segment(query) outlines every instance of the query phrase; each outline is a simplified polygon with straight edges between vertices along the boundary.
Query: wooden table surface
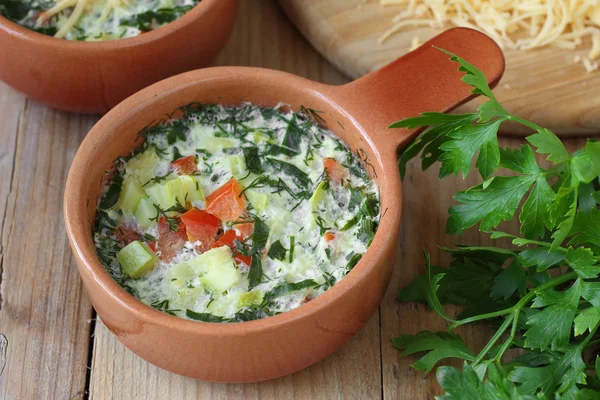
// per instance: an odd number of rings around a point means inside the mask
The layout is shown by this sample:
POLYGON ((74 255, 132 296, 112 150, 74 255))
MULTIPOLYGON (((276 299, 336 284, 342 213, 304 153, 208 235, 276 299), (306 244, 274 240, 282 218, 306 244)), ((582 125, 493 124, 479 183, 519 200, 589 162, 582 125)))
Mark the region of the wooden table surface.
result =
MULTIPOLYGON (((399 252, 391 285, 379 310, 365 327, 343 348, 325 360, 295 374, 271 381, 251 384, 219 384, 197 381, 172 374, 147 363, 120 344, 95 315, 80 281, 67 239, 62 216, 63 190, 70 163, 82 139, 98 118, 56 111, 29 100, 6 85, 0 85, 0 400, 55 399, 230 399, 323 399, 344 398, 367 399, 430 399, 439 391, 434 374, 425 375, 409 368, 415 357, 401 358, 390 339, 402 332, 415 333, 424 329, 443 330, 443 322, 421 305, 396 303, 394 294, 424 267, 421 252, 425 246, 435 262, 443 258, 435 245, 452 245, 457 239, 443 234, 443 228, 453 193, 477 182, 475 176, 465 181, 448 179, 438 182, 437 171, 420 172, 418 163, 411 163, 404 183, 402 232, 398 242, 399 252)), ((331 84, 343 84, 348 80, 324 60, 292 26, 272 0, 242 0, 236 30, 215 65, 248 65, 279 69, 331 84)), ((486 340, 486 328, 476 327, 460 331, 467 343, 477 348, 486 340)), ((472 229, 459 238, 461 243, 489 243, 472 229)), ((503 145, 518 145, 521 139, 503 139, 503 145)), ((569 147, 580 144, 572 140, 569 147)))

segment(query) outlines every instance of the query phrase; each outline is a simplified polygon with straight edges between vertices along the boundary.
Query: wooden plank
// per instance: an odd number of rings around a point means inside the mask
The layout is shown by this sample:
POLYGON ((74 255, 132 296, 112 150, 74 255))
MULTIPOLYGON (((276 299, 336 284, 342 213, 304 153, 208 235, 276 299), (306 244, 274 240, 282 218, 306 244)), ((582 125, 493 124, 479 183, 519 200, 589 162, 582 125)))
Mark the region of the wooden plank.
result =
MULTIPOLYGON (((4 126, 0 133, 0 312, 2 308, 2 276, 5 242, 4 244, 3 227, 5 223, 6 211, 14 170, 14 155, 17 141, 19 120, 25 106, 25 97, 3 83, 0 83, 0 121, 3 121, 4 126)), ((0 376, 2 375, 5 364, 6 339, 4 336, 0 336, 0 376)), ((2 330, 0 326, 0 335, 2 335, 2 330)))
MULTIPOLYGON (((600 133, 600 119, 597 111, 600 106, 600 98, 597 94, 600 87, 600 74, 586 72, 582 64, 573 61, 576 56, 585 57, 591 47, 591 40, 587 38, 577 50, 569 50, 549 47, 524 51, 505 48, 507 70, 495 94, 506 109, 564 136, 595 134, 600 133)), ((321 54, 349 76, 356 78, 381 67, 408 52, 414 37, 418 37, 422 43, 444 30, 425 27, 407 27, 381 45, 378 41, 381 35, 393 25, 392 18, 406 9, 408 2, 400 6, 382 7, 377 0, 279 0, 286 13, 321 54)), ((527 130, 517 124, 504 126, 507 134, 526 134, 527 130)), ((472 102, 460 108, 462 112, 472 111, 478 103, 472 102)))
POLYGON ((15 166, 2 236, 5 255, 3 266, 2 285, 3 303, 0 312, 0 329, 8 340, 7 363, 0 381, 0 399, 25 399, 46 398, 59 399, 82 398, 85 388, 91 307, 86 298, 71 254, 62 220, 62 197, 69 165, 84 134, 91 126, 95 118, 57 112, 29 101, 21 117, 14 161, 15 166))
MULTIPOLYGON (((133 354, 121 345, 102 323, 98 322, 94 336, 94 354, 91 377, 90 395, 91 399, 135 399, 139 398, 170 399, 205 398, 218 399, 231 398, 258 399, 363 398, 373 399, 381 397, 379 318, 377 313, 367 325, 349 344, 327 359, 305 370, 283 378, 261 383, 238 385, 215 384, 184 378, 156 368, 133 354)), ((237 25, 230 42, 215 64, 220 65, 248 65, 278 69, 298 74, 316 80, 333 84, 341 84, 347 82, 344 77, 320 57, 289 23, 273 1, 260 1, 244 0, 241 4, 237 25)))

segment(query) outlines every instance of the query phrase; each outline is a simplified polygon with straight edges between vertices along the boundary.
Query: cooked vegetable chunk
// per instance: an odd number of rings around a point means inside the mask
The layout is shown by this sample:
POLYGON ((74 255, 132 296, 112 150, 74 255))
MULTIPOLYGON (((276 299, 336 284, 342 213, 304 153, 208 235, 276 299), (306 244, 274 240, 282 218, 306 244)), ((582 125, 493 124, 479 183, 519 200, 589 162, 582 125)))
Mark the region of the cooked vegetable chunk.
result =
POLYGON ((181 221, 185 224, 187 236, 190 242, 195 242, 199 241, 198 249, 203 252, 211 248, 216 239, 221 223, 217 217, 205 211, 202 211, 194 208, 181 215, 181 221))
POLYGON ((244 197, 241 195, 242 189, 238 181, 234 178, 233 178, 212 193, 206 198, 206 205, 207 211, 213 214, 223 221, 232 221, 236 220, 244 214, 246 210, 246 205, 244 197))
POLYGON ((156 264, 157 258, 155 254, 145 242, 140 242, 136 240, 130 243, 118 252, 116 256, 126 274, 133 279, 138 278, 152 270, 156 264))
POLYGON ((197 161, 195 155, 192 155, 180 158, 172 162, 172 165, 179 175, 186 174, 184 175, 189 175, 193 173, 197 170, 197 161))

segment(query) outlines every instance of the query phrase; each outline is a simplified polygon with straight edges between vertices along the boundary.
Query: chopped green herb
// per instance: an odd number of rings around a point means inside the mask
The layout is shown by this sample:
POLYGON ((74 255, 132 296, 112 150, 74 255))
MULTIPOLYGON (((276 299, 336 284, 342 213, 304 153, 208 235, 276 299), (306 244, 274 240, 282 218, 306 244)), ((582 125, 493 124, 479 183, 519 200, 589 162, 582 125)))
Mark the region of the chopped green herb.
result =
POLYGON ((308 279, 295 283, 285 283, 276 287, 264 295, 264 303, 266 304, 274 299, 288 294, 292 292, 297 291, 308 288, 319 286, 313 279, 308 279))
POLYGON ((198 313, 193 311, 189 309, 186 309, 186 316, 191 319, 198 321, 207 322, 217 323, 226 321, 226 318, 225 318, 208 313, 198 313))
POLYGON ((108 190, 104 196, 102 201, 99 207, 106 210, 114 206, 117 202, 119 198, 123 181, 123 177, 118 174, 113 177, 109 186, 108 190))
POLYGON ((284 161, 270 157, 267 157, 268 163, 275 169, 291 177, 299 187, 307 187, 312 183, 307 173, 301 170, 296 166, 284 161))
POLYGON ((295 240, 295 237, 291 235, 290 240, 289 259, 289 263, 292 263, 294 259, 295 240))
POLYGON ((252 259, 248 275, 249 283, 249 290, 250 290, 262 282, 263 277, 263 273, 261 255, 257 254, 252 255, 252 259))
POLYGON ((244 147, 242 149, 244 154, 246 166, 249 171, 254 173, 259 174, 263 172, 262 164, 259 155, 259 151, 257 147, 244 147))
POLYGON ((273 259, 279 260, 281 261, 285 259, 285 257, 287 250, 281 243, 278 239, 271 246, 268 252, 268 256, 273 259))

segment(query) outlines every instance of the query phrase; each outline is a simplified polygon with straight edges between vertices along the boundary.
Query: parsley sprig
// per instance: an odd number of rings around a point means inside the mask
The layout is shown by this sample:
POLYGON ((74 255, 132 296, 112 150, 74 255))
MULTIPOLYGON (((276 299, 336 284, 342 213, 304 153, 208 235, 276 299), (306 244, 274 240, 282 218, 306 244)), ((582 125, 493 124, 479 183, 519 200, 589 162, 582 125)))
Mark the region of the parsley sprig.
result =
POLYGON ((440 178, 450 175, 469 175, 473 160, 483 182, 455 195, 458 204, 450 208, 445 233, 458 234, 478 223, 481 231, 489 232, 492 239, 509 238, 515 248, 458 246, 455 250, 445 249, 453 258, 448 269, 432 265, 426 252, 426 272, 398 293, 398 301, 422 301, 448 323, 448 332, 421 332, 416 335, 403 334, 392 341, 405 355, 426 352, 412 367, 429 373, 440 360, 455 358, 465 360, 462 370, 446 366, 437 368, 437 378, 445 393, 443 399, 599 398, 600 394, 600 356, 595 355, 600 338, 600 209, 600 143, 589 139, 584 147, 570 154, 557 136, 549 130, 509 113, 495 98, 482 71, 455 55, 446 52, 465 74, 461 80, 473 87, 472 92, 488 99, 474 113, 455 115, 431 112, 394 123, 391 128, 427 128, 404 152, 398 163, 403 178, 407 162, 421 153, 423 170, 440 162, 440 178), (453 330, 461 326, 482 321, 488 322, 495 330, 489 341, 479 353, 473 353, 453 330), (499 148, 497 136, 499 128, 506 121, 517 122, 535 131, 520 148, 499 148), (495 230, 501 222, 514 220, 518 212, 521 235, 517 236, 495 230), (449 303, 464 306, 462 314, 456 318, 446 314, 442 305, 449 303), (544 168, 538 163, 535 152, 545 156, 544 168), (498 176, 500 168, 511 171, 510 176, 498 176))

